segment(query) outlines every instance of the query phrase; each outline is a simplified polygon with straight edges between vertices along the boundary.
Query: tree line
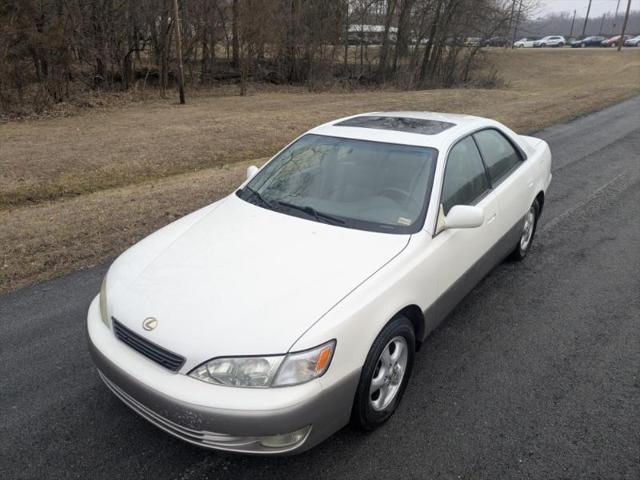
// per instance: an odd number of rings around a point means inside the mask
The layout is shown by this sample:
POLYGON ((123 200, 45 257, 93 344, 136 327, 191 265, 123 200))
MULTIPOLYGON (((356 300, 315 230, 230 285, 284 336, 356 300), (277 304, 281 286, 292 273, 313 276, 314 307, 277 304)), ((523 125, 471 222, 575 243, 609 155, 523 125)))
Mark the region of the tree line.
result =
POLYGON ((206 85, 228 82, 238 83, 240 93, 246 93, 247 82, 308 85, 310 89, 338 83, 350 86, 390 83, 402 88, 448 87, 471 81, 478 65, 479 45, 465 45, 465 38, 472 36, 485 37, 510 34, 516 15, 524 15, 529 0, 180 0, 177 17, 171 0, 1 0, 0 5, 0 109, 8 110, 22 104, 44 105, 63 101, 78 91, 94 90, 125 91, 135 88, 155 88, 163 96, 175 85, 177 51, 173 37, 180 26, 185 79, 188 85, 206 85), (379 31, 376 43, 362 33, 373 24, 379 31))
MULTIPOLYGON (((573 17, 573 15, 568 13, 555 14, 540 18, 530 20, 524 23, 520 30, 523 36, 528 36, 563 35, 567 37, 577 37, 581 36, 583 27, 585 27, 585 16, 579 16, 573 17)), ((590 16, 587 22, 585 30, 585 35, 589 36, 598 35, 611 36, 620 34, 624 18, 624 12, 622 8, 616 16, 610 13, 596 16, 590 16)), ((629 16, 628 24, 626 30, 626 34, 640 34, 640 11, 632 11, 629 16)))

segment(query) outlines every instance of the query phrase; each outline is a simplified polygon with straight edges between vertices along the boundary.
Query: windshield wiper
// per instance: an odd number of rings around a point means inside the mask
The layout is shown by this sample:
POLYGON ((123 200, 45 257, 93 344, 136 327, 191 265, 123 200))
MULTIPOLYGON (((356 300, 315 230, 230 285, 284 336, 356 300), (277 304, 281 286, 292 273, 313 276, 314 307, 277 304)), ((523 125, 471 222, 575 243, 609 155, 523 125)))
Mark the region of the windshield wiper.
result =
POLYGON ((310 206, 303 206, 283 201, 276 201, 278 205, 283 206, 286 208, 295 209, 315 218, 319 222, 342 225, 346 224, 346 221, 338 217, 322 212, 317 211, 317 210, 310 206))
POLYGON ((245 186, 243 190, 249 191, 251 195, 256 198, 264 205, 269 208, 273 210, 273 206, 270 201, 263 197, 259 192, 248 186, 245 186))

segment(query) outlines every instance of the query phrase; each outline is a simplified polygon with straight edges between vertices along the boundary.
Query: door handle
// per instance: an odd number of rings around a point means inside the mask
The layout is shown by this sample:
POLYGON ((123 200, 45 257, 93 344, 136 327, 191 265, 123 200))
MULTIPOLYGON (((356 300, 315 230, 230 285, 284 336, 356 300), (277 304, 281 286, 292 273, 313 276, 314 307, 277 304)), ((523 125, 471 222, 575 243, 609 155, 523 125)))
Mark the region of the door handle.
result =
POLYGON ((487 224, 491 224, 496 218, 497 214, 495 213, 493 213, 489 218, 487 221, 487 224))

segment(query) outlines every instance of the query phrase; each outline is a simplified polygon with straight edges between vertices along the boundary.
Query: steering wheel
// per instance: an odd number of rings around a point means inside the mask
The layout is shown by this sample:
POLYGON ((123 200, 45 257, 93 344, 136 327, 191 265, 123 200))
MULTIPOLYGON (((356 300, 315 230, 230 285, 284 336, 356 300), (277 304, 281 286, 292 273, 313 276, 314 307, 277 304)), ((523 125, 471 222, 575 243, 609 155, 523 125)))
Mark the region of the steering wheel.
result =
POLYGON ((419 208, 420 206, 416 200, 406 191, 400 188, 394 187, 388 187, 379 192, 379 195, 389 198, 394 201, 400 205, 405 204, 405 200, 408 205, 410 203, 419 208))

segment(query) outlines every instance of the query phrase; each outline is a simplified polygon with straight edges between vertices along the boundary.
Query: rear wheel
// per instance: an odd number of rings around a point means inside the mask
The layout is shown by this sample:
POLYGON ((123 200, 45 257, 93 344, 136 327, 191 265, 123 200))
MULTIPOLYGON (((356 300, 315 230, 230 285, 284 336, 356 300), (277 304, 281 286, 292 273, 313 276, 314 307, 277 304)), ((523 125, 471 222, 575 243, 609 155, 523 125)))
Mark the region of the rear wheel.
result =
POLYGON ((409 379, 414 361, 415 351, 415 334, 411 321, 402 315, 398 315, 384 327, 372 345, 364 365, 354 401, 352 416, 352 422, 357 426, 366 430, 372 430, 384 423, 394 412, 399 404, 409 379))
POLYGON ((525 216, 520 237, 517 244, 509 257, 511 260, 520 261, 524 259, 531 247, 535 233, 535 232, 540 211, 540 206, 538 200, 536 199, 525 216))

